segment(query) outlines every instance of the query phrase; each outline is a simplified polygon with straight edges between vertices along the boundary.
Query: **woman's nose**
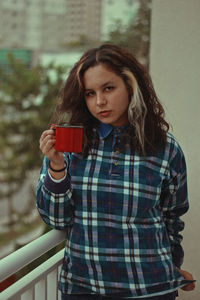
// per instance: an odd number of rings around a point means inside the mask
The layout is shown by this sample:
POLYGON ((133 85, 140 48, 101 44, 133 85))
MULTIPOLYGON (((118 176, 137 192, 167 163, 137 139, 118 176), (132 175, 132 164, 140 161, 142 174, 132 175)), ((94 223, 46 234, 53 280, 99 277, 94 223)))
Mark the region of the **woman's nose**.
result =
POLYGON ((102 106, 106 104, 106 98, 103 96, 105 95, 103 95, 99 93, 98 95, 97 93, 97 104, 98 106, 102 106))

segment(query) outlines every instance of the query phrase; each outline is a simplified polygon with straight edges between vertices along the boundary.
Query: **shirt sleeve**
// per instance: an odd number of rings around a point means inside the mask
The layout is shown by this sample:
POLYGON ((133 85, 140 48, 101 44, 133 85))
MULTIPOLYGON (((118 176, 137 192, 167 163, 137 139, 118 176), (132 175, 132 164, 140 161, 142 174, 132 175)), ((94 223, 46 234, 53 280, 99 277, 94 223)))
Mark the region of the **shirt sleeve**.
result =
MULTIPOLYGON (((36 192, 36 205, 40 215, 45 223, 51 227, 55 229, 62 230, 66 228, 71 224, 73 217, 73 206, 71 198, 72 194, 71 186, 70 181, 70 177, 68 171, 66 175, 62 181, 56 182, 50 177, 48 171, 49 161, 45 156, 44 158, 40 174, 36 192)), ((69 162, 69 158, 65 155, 65 161, 68 169, 69 162)))
POLYGON ((167 178, 164 182, 162 191, 161 196, 161 204, 165 223, 168 234, 171 247, 172 257, 174 264, 178 267, 182 266, 184 256, 184 252, 181 243, 183 237, 180 233, 184 228, 184 222, 179 218, 188 211, 189 207, 188 198, 187 183, 187 179, 185 158, 183 153, 180 147, 176 141, 171 144, 171 148, 169 152, 169 161, 167 178))

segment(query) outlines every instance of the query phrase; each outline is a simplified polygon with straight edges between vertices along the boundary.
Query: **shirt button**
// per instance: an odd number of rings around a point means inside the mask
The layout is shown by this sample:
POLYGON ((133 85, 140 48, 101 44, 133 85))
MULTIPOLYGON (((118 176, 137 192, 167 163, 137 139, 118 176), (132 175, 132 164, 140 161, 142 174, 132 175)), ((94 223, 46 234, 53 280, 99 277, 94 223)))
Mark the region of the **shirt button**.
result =
POLYGON ((117 165, 119 164, 117 160, 114 164, 115 166, 119 166, 117 165))

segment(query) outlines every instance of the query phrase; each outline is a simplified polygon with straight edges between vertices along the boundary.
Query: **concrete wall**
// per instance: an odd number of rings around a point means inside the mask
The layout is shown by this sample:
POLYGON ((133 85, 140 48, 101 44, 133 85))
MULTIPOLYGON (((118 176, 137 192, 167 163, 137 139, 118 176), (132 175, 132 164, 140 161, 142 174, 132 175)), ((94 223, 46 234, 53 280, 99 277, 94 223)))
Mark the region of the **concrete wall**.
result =
MULTIPOLYGON (((200 195, 199 191, 200 185, 200 95, 200 0, 152 0, 152 16, 151 37, 150 60, 150 70, 155 88, 159 97, 165 108, 167 119, 173 127, 172 133, 176 136, 185 154, 188 172, 188 181, 190 205, 190 211, 183 219, 186 223, 183 245, 185 252, 185 260, 183 268, 191 272, 198 279, 200 272, 200 260, 199 256, 200 250, 200 223, 199 219, 200 211, 200 195)), ((180 292, 179 300, 191 299, 195 300, 199 299, 199 284, 197 283, 196 291, 192 292, 180 292)))

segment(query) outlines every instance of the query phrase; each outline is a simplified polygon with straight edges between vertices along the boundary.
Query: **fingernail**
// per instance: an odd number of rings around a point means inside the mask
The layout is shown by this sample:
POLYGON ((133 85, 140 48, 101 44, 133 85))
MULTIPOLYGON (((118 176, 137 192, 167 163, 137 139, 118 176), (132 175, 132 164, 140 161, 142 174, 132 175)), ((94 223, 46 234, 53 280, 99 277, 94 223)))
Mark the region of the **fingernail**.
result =
POLYGON ((52 124, 51 127, 51 129, 55 130, 56 129, 56 125, 54 124, 52 124))

